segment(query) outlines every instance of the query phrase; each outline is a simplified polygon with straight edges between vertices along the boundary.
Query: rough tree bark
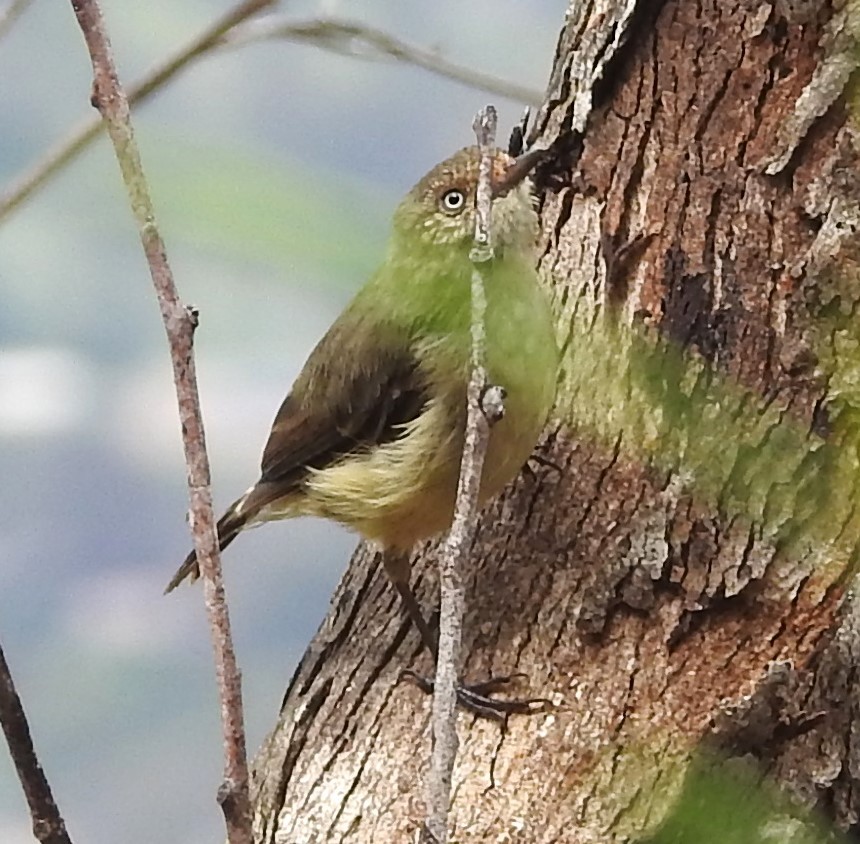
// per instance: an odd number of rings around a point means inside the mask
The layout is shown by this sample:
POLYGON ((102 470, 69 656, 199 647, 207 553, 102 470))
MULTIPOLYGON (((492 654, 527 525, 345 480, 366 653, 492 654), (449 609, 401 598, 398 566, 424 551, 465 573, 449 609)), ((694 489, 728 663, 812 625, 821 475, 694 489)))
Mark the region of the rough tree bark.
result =
MULTIPOLYGON (((574 0, 563 25, 547 95, 532 134, 555 152, 541 174, 542 271, 554 299, 564 357, 557 410, 539 452, 559 466, 534 466, 484 513, 473 555, 464 642, 469 679, 520 671, 529 677, 521 691, 552 698, 559 707, 543 716, 512 719, 507 732, 463 714, 454 789, 453 839, 464 842, 623 841, 651 835, 677 799, 699 748, 757 760, 762 770, 846 829, 857 824, 860 811, 858 715, 860 624, 849 590, 859 537, 860 330, 857 326, 858 137, 849 110, 860 11, 843 0, 574 0)), ((423 816, 421 786, 429 751, 428 702, 415 687, 395 684, 401 667, 432 671, 372 553, 362 548, 348 567, 325 620, 289 686, 279 721, 255 761, 256 836, 260 842, 408 841, 423 816)), ((425 607, 437 602, 434 548, 428 545, 416 558, 413 578, 425 607)))

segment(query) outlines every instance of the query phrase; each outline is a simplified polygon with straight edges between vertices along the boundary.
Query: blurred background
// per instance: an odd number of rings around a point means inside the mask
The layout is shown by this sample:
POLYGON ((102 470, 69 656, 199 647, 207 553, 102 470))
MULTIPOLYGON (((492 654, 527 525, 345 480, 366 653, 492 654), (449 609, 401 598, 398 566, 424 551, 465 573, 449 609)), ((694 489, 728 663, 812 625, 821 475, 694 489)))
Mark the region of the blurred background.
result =
MULTIPOLYGON (((214 801, 221 770, 220 726, 208 634, 199 590, 186 588, 165 599, 162 588, 189 548, 185 472, 167 347, 148 273, 111 149, 103 138, 0 225, 0 637, 29 715, 35 741, 74 840, 88 844, 221 841, 223 825, 214 801)), ((371 63, 283 40, 221 50, 197 62, 134 113, 138 140, 180 293, 202 311, 195 351, 218 510, 254 480, 271 419, 310 349, 382 256, 390 216, 399 197, 434 163, 471 141, 472 115, 488 101, 498 105, 503 138, 521 115, 523 102, 487 94, 400 63, 371 63)), ((273 724, 290 674, 319 623, 356 539, 332 526, 306 519, 249 532, 224 557, 252 753, 273 724)), ((436 47, 449 59, 542 92, 567 0, 318 3, 295 1, 275 9, 296 19, 344 15, 426 47, 436 47)), ((0 191, 88 114, 92 70, 69 3, 34 0, 0 41, 0 191)), ((226 11, 227 0, 152 0, 142 3, 102 0, 123 81, 131 82, 226 11)), ((27 844, 33 840, 23 798, 4 745, 0 750, 0 843, 27 844)))

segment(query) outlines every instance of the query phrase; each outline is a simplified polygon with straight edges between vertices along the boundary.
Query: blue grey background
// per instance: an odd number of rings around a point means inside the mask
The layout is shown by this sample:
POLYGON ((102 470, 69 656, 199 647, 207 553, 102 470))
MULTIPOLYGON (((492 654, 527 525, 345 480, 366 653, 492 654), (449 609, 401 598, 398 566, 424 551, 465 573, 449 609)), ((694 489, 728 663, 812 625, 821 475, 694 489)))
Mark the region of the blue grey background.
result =
MULTIPOLYGON (((166 343, 148 273, 111 150, 104 139, 0 226, 0 637, 30 715, 35 740, 74 839, 87 844, 222 841, 222 823, 213 799, 221 772, 221 746, 212 661, 202 602, 195 588, 164 598, 162 587, 188 549, 185 474, 166 343)), ((181 295, 201 309, 197 363, 217 503, 221 508, 253 480, 273 414, 315 341, 380 258, 395 201, 435 162, 472 140, 470 121, 481 104, 494 100, 505 129, 518 120, 523 104, 492 97, 408 66, 366 62, 280 41, 245 47, 202 59, 134 114, 138 140, 181 295)), ((305 520, 249 532, 224 555, 229 599, 243 677, 250 749, 254 750, 272 724, 293 667, 322 618, 355 538, 331 525, 305 520)), ((566 3, 562 0, 313 3, 296 1, 282 8, 297 18, 323 13, 347 15, 444 53, 447 58, 543 90, 566 3)), ((91 77, 88 58, 69 3, 37 0, 0 44, 0 186, 7 184, 87 114, 91 77)), ((122 76, 126 83, 202 29, 230 4, 211 0, 103 1, 122 76)), ((0 843, 32 842, 26 809, 5 750, 0 748, 0 843)))

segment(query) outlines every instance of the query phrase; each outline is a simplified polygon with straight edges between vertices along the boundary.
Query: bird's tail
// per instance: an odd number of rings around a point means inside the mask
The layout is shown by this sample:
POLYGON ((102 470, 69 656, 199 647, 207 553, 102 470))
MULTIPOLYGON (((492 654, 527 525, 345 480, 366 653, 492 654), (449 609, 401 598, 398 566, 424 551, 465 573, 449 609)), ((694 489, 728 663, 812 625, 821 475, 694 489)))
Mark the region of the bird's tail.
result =
MULTIPOLYGON (((219 549, 223 551, 236 537, 244 528, 252 514, 242 507, 248 496, 246 495, 234 502, 217 523, 217 529, 219 549)), ((196 551, 192 550, 178 569, 165 589, 165 594, 169 593, 187 578, 192 582, 198 579, 200 574, 196 551)))

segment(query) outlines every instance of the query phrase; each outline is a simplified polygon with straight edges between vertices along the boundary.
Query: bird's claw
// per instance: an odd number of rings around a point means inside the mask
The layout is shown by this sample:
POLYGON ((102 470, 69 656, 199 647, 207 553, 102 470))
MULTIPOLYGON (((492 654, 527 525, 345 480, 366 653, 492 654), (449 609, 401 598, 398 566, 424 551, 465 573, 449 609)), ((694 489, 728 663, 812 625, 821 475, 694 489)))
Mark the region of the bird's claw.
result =
MULTIPOLYGON (((490 695, 506 689, 513 683, 527 676, 521 673, 509 675, 493 677, 485 681, 469 685, 461 684, 457 686, 457 702, 459 706, 475 714, 504 724, 510 714, 534 715, 544 711, 553 705, 547 698, 525 698, 499 699, 490 697, 490 695)), ((408 679, 426 694, 432 694, 434 689, 434 681, 410 669, 405 669, 400 672, 399 680, 408 679)))

